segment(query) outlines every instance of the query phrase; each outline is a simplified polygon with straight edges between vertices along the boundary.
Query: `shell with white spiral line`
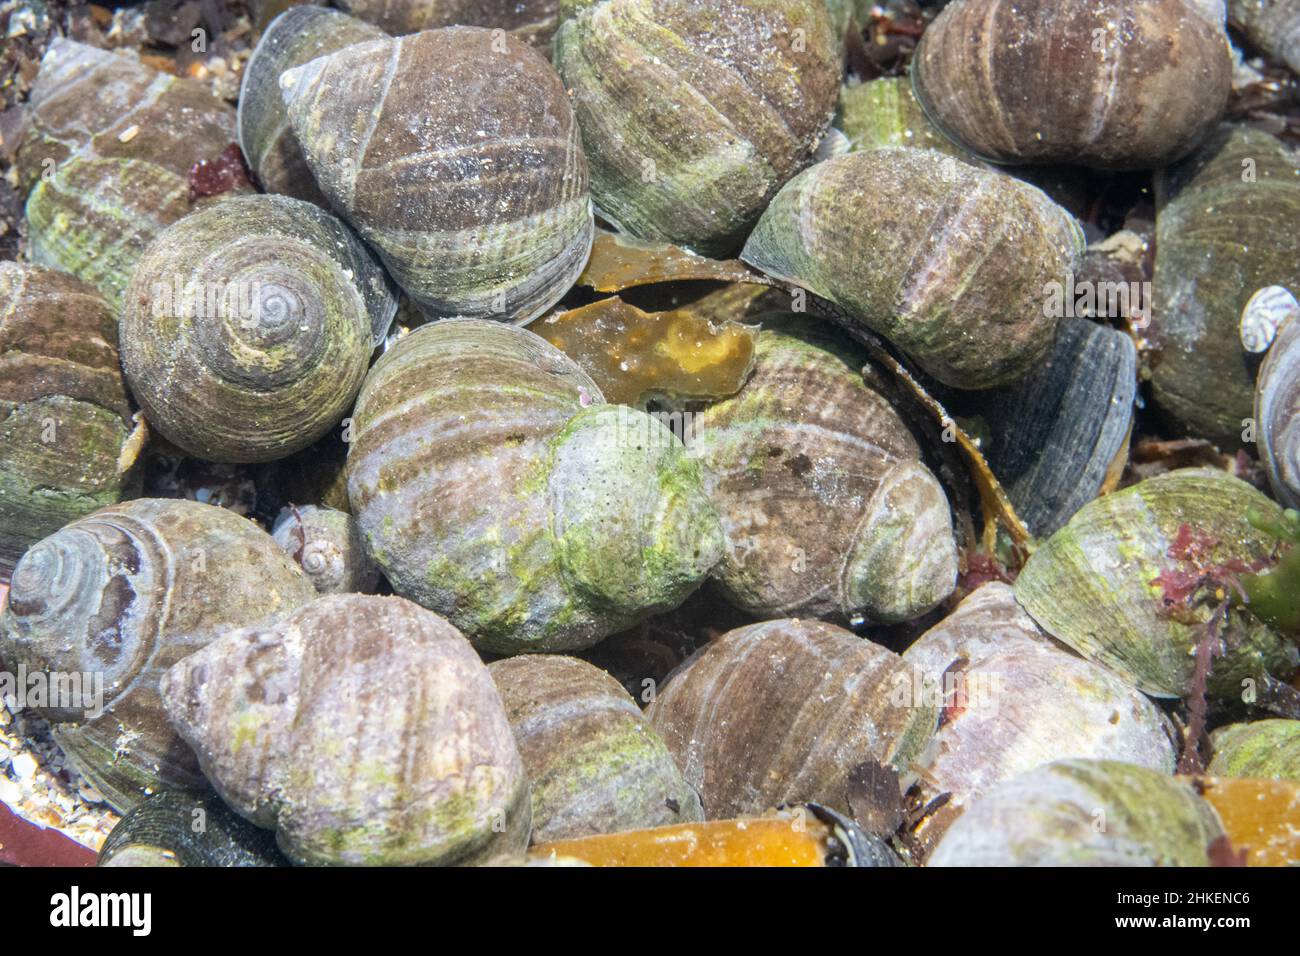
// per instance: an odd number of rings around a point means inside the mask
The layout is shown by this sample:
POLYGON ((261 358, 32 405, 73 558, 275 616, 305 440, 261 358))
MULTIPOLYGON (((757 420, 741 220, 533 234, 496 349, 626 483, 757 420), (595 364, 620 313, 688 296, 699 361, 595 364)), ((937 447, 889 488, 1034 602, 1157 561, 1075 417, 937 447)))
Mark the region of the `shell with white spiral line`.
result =
POLYGON ((132 277, 121 322, 123 364, 133 392, 154 427, 180 448, 207 461, 258 462, 282 458, 311 444, 342 419, 361 385, 372 350, 387 328, 396 307, 381 268, 343 223, 311 204, 282 196, 232 197, 170 226, 145 252, 132 277))
POLYGON ((1269 323, 1275 334, 1257 377, 1255 399, 1255 418, 1259 433, 1260 456, 1274 494, 1286 508, 1300 508, 1300 311, 1294 297, 1284 289, 1265 289, 1252 300, 1255 310, 1248 307, 1243 317, 1243 340, 1248 316, 1264 314, 1263 303, 1271 303, 1269 323), (1259 297, 1271 292, 1264 300, 1259 297))

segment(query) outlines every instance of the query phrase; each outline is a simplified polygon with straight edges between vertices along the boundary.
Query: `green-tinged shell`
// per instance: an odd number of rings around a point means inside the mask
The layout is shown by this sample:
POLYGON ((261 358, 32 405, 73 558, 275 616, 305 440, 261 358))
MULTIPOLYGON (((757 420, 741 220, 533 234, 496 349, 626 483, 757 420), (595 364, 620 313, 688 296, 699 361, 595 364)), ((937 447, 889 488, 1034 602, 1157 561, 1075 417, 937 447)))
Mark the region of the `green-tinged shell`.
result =
POLYGON ((946 705, 945 715, 930 751, 918 764, 924 805, 946 793, 948 797, 916 833, 931 847, 957 815, 974 799, 997 784, 1053 760, 1083 758, 1118 760, 1170 775, 1174 771, 1176 757, 1171 724, 1160 709, 1138 691, 1107 670, 1072 653, 1046 636, 1017 604, 1010 586, 995 581, 981 587, 907 649, 902 658, 923 671, 926 688, 946 705))
POLYGON ((127 292, 121 322, 122 359, 127 378, 151 425, 180 448, 201 459, 229 462, 257 462, 281 458, 310 445, 342 420, 360 387, 376 340, 382 340, 396 307, 380 266, 342 222, 312 204, 282 196, 234 196, 189 215, 160 234, 141 257, 127 292))
POLYGON ((72 274, 92 285, 117 309, 133 268, 144 248, 161 230, 190 211, 188 172, 195 163, 217 157, 235 138, 235 112, 196 81, 181 79, 150 68, 130 55, 103 50, 67 40, 57 40, 47 51, 32 92, 18 162, 21 176, 35 183, 25 205, 31 260, 72 274))
POLYGON ((985 449, 988 462, 1026 526, 1037 536, 1047 536, 1063 526, 1081 507, 1096 498, 1111 476, 1118 457, 1126 451, 1134 421, 1138 376, 1138 356, 1133 340, 1128 334, 1084 319, 1067 318, 1062 321, 1050 359, 1017 384, 982 395, 990 433, 985 449))
POLYGON ((166 672, 161 693, 170 719, 193 749, 206 776, 228 804, 252 822, 276 832, 279 846, 295 863, 393 865, 469 863, 526 847, 530 826, 529 790, 525 770, 492 679, 468 642, 447 621, 401 598, 327 594, 275 624, 232 630, 166 672))
POLYGON ((482 650, 505 653, 580 649, 653 614, 675 608, 697 587, 720 557, 723 539, 718 517, 702 491, 699 467, 671 431, 641 411, 604 404, 599 389, 573 361, 530 331, 500 323, 460 320, 428 324, 398 341, 371 370, 356 405, 348 463, 348 494, 368 549, 396 591, 449 618, 482 650))
POLYGON ((1271 57, 1287 64, 1293 72, 1300 73, 1300 3, 1295 0, 1228 0, 1228 14, 1230 22, 1240 30, 1250 43, 1258 47, 1271 57))
POLYGON ((339 6, 361 19, 377 24, 394 35, 410 33, 455 25, 469 25, 511 32, 513 36, 545 51, 557 26, 562 0, 337 0, 339 6))
POLYGON ((54 736, 75 765, 119 810, 128 809, 158 787, 197 788, 203 783, 193 756, 165 721, 157 685, 165 669, 211 640, 215 630, 248 624, 291 611, 315 596, 309 581, 261 528, 230 511, 186 500, 139 499, 103 508, 33 545, 15 567, 7 609, 0 619, 0 656, 10 668, 53 675, 76 692, 41 709, 55 723, 54 736))
POLYGON ((928 866, 1210 866, 1208 847, 1224 835, 1217 813, 1199 797, 1189 782, 1142 767, 1111 760, 1066 760, 1049 764, 1002 783, 974 803, 952 825, 930 859, 928 866))
POLYGON ((394 278, 429 317, 464 316, 527 323, 550 307, 570 288, 586 264, 594 234, 585 160, 578 128, 562 82, 544 59, 517 39, 478 27, 450 27, 403 37, 356 44, 283 73, 280 83, 293 129, 321 191, 381 255, 394 278))
POLYGON ((308 4, 289 8, 267 26, 245 67, 238 104, 238 127, 240 147, 265 191, 290 195, 328 208, 328 201, 320 192, 293 133, 279 85, 282 72, 355 43, 385 38, 382 29, 334 10, 308 4))
POLYGON ((360 530, 351 514, 325 507, 305 505, 301 507, 288 507, 281 512, 272 530, 272 534, 277 543, 303 569, 319 593, 373 593, 379 585, 379 570, 366 552, 360 530))
POLYGON ((533 843, 703 820, 698 795, 687 785, 666 747, 633 700, 617 681, 596 667, 574 658, 550 655, 527 655, 493 662, 488 668, 502 699, 532 786, 533 843))
POLYGON ((1158 212, 1153 310, 1161 353, 1152 373, 1153 396, 1159 408, 1189 433, 1233 447, 1244 442, 1253 408, 1256 361, 1242 348, 1239 317, 1255 291, 1274 284, 1300 290, 1300 158, 1282 142, 1255 129, 1223 127, 1199 153, 1157 181, 1158 212))
POLYGON ((78 279, 49 269, 0 261, 0 578, 7 578, 15 562, 31 544, 100 507, 139 494, 141 474, 136 462, 144 435, 137 430, 119 363, 116 316, 100 295, 78 279))
POLYGON ((1050 288, 1064 286, 1083 256, 1083 235, 1075 220, 1038 190, 1006 176, 976 168, 930 150, 883 148, 831 158, 799 174, 777 194, 745 245, 741 258, 765 273, 806 289, 838 306, 848 323, 859 323, 888 338, 942 383, 961 388, 986 388, 1020 379, 1049 355, 1058 322, 1047 307, 1050 288))
POLYGON ((854 151, 886 147, 908 147, 938 150, 969 162, 975 162, 974 156, 948 139, 930 121, 917 100, 908 77, 883 77, 868 82, 843 86, 840 92, 836 126, 845 133, 854 151))
POLYGON ((1300 781, 1300 720, 1267 719, 1248 723, 1238 723, 1219 728, 1212 735, 1213 756, 1206 772, 1212 776, 1243 777, 1300 781))
POLYGON ((758 339, 754 372, 737 396, 717 402, 694 418, 689 448, 704 464, 705 487, 722 518, 729 546, 715 574, 732 603, 757 617, 860 615, 879 621, 906 621, 929 611, 951 592, 957 576, 957 553, 948 501, 941 485, 921 461, 917 443, 887 400, 864 383, 861 370, 865 360, 821 323, 768 316, 758 339))
POLYGON ((1300 309, 1292 309, 1281 325, 1259 371, 1255 392, 1255 416, 1260 457, 1274 494, 1286 508, 1300 508, 1300 309))
POLYGON ((103 867, 263 867, 288 865, 288 861, 277 851, 273 835, 239 817, 217 797, 165 790, 143 801, 124 816, 109 834, 100 851, 97 865, 103 867))
POLYGON ((652 724, 666 742, 688 782, 699 792, 709 820, 762 812, 784 803, 811 801, 849 813, 849 778, 856 767, 869 761, 887 765, 904 777, 930 742, 937 723, 939 704, 912 693, 920 685, 920 674, 891 651, 840 628, 822 622, 785 619, 742 627, 717 637, 675 671, 647 711, 652 724))
POLYGON ((612 0, 590 6, 562 24, 555 38, 555 64, 572 96, 591 168, 592 196, 603 217, 639 238, 670 241, 714 256, 734 252, 778 188, 811 159, 829 124, 840 82, 840 44, 823 3, 797 0, 717 0, 708 4, 682 0, 612 0))
POLYGON ((1216 22, 1196 0, 958 0, 945 8, 924 33, 911 66, 916 95, 931 118, 952 139, 989 160, 1003 163, 1068 164, 1107 169, 1158 169, 1188 154, 1211 130, 1226 109, 1233 64, 1221 14, 1216 22))
MULTIPOLYGON (((1149 479, 1090 503, 1034 552, 1015 583, 1016 598, 1043 629, 1093 661, 1106 665, 1149 695, 1178 698, 1187 692, 1195 663, 1194 650, 1215 610, 1214 600, 1187 604, 1162 574, 1192 574, 1234 562, 1249 564, 1270 560, 1277 542, 1271 535, 1256 528, 1249 518, 1252 511, 1266 522, 1281 520, 1279 506, 1244 482, 1223 472, 1206 469, 1183 469, 1149 479), (1193 560, 1176 556, 1187 550, 1177 543, 1183 527, 1197 557, 1193 560)), ((1226 701, 1241 701, 1247 679, 1263 685, 1273 676, 1284 677, 1296 668, 1297 648, 1245 611, 1232 613, 1222 633, 1226 652, 1215 660, 1209 686, 1211 696, 1226 701)))

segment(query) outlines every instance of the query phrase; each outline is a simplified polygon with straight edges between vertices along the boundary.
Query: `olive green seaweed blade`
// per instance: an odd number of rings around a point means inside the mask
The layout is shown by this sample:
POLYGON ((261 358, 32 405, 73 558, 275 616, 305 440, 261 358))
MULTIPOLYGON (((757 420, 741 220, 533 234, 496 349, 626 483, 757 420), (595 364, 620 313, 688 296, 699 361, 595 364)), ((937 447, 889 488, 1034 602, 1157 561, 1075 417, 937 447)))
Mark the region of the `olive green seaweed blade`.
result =
MULTIPOLYGON (((1158 476, 1089 503, 1030 557, 1014 586, 1017 600, 1046 631, 1088 658, 1108 666, 1143 691, 1157 697, 1183 697, 1194 670, 1194 648, 1206 634, 1206 624, 1226 596, 1187 600, 1171 583, 1174 575, 1228 575, 1232 567, 1268 563, 1277 542, 1247 520, 1249 511, 1280 517, 1280 508, 1244 482, 1225 473, 1208 469, 1184 469, 1158 476)), ((1260 683, 1288 675, 1296 667, 1296 647, 1249 614, 1233 612, 1222 631, 1226 652, 1215 660, 1210 685, 1211 696, 1222 699, 1239 698, 1246 678, 1260 683)))

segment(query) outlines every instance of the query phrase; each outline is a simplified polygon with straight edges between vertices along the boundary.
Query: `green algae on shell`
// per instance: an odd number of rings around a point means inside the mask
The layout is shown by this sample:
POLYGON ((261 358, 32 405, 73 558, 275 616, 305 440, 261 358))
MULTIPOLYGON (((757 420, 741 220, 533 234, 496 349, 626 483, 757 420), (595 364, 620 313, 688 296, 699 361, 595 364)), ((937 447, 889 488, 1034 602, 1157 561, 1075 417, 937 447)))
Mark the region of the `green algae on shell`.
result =
POLYGON ((740 258, 764 273, 803 288, 835 305, 848 326, 862 325, 890 340, 940 382, 961 389, 989 388, 1021 378, 1048 356, 1058 324, 1047 308, 1049 289, 1064 287, 1083 256, 1083 234, 1076 221, 1039 190, 1001 174, 979 169, 928 149, 881 148, 831 158, 800 173, 777 194, 749 238, 740 258))
POLYGON ((785 619, 737 628, 711 641, 670 675, 646 712, 690 784, 698 791, 709 820, 763 812, 785 803, 812 802, 849 814, 849 777, 856 766, 872 761, 888 767, 905 779, 933 736, 939 715, 939 703, 913 695, 921 674, 891 651, 833 625, 817 621, 785 619))
POLYGON ((1260 778, 1300 782, 1300 720, 1266 719, 1245 723, 1238 723, 1218 728, 1211 736, 1213 755, 1206 772, 1213 776, 1260 778))
POLYGON ((717 257, 734 251, 777 189, 812 157, 829 124, 840 80, 840 39, 834 36, 824 4, 799 0, 717 0, 708 4, 679 0, 612 0, 587 7, 562 24, 555 37, 554 62, 572 96, 591 170, 593 198, 603 218, 641 239, 665 240, 717 257))
POLYGON ((1158 408, 1187 432, 1233 448, 1242 444, 1253 413, 1257 362, 1245 351, 1240 338, 1240 316, 1255 291, 1274 284, 1300 290, 1300 158, 1289 146, 1257 129, 1223 126, 1203 148, 1183 164, 1165 171, 1157 181, 1157 231, 1154 282, 1154 332, 1160 351, 1152 372, 1152 394, 1158 408))
POLYGON ((276 848, 273 836, 240 817, 214 795, 164 790, 146 799, 126 814, 108 835, 99 853, 97 865, 103 867, 262 867, 289 865, 276 848))
POLYGON ((245 66, 238 107, 239 144, 252 170, 266 191, 284 194, 328 208, 328 201, 320 192, 293 133, 279 85, 282 72, 355 43, 384 38, 386 34, 377 27, 332 9, 308 4, 290 7, 274 19, 264 32, 245 66))
POLYGON ((34 184, 26 204, 30 258, 36 263, 68 272, 91 284, 117 309, 137 258, 158 233, 191 210, 188 175, 195 163, 214 158, 235 139, 235 112, 196 81, 178 78, 151 68, 126 53, 106 51, 65 39, 53 42, 42 61, 27 112, 17 163, 20 177, 34 184))
POLYGON ((77 701, 52 702, 43 712, 53 723, 53 735, 70 759, 118 811, 138 804, 143 794, 165 787, 196 789, 204 784, 193 756, 167 724, 157 686, 166 668, 211 640, 216 630, 264 620, 294 609, 315 596, 310 582, 262 529, 231 511, 197 502, 145 498, 110 506, 73 522, 31 547, 15 567, 7 608, 0 620, 0 656, 11 669, 23 666, 29 672, 83 677, 77 701))
POLYGON ((321 438, 343 418, 359 389, 375 344, 385 335, 397 305, 378 262, 341 221, 311 204, 279 195, 232 196, 187 216, 161 233, 140 258, 127 292, 121 320, 122 357, 127 378, 152 427, 194 457, 223 462, 259 462, 284 457, 321 438))
POLYGON ((905 77, 883 77, 862 83, 844 85, 840 92, 836 126, 844 132, 854 151, 886 147, 907 147, 937 150, 972 163, 977 161, 974 156, 945 137, 941 131, 931 123, 915 96, 909 79, 905 77))
POLYGON ((1065 760, 1045 765, 1002 783, 974 802, 951 826, 929 860, 927 866, 1210 866, 1209 847, 1225 834, 1217 814, 1188 781, 1131 764, 1108 760, 1065 760))
POLYGON ((699 798, 682 777, 668 749, 627 692, 609 674, 579 659, 554 655, 523 655, 490 663, 488 669, 501 696, 532 785, 533 843, 703 820, 699 798))
POLYGON ((357 402, 347 468, 349 497, 369 550, 397 592, 447 617, 481 649, 503 653, 580 649, 650 616, 676 607, 700 584, 717 561, 724 546, 718 516, 702 491, 699 467, 673 433, 642 411, 604 404, 599 389, 573 361, 527 329, 481 320, 454 320, 426 325, 397 342, 371 370, 357 402))
POLYGON ((116 315, 97 291, 74 277, 42 267, 0 261, 0 578, 6 578, 26 548, 77 518, 140 492, 141 470, 136 464, 144 438, 143 426, 136 425, 120 367, 116 315))
POLYGON ((1046 636, 1016 602, 1010 586, 992 581, 973 592, 947 617, 925 633, 903 653, 903 660, 919 668, 933 692, 944 695, 946 709, 933 746, 917 764, 922 803, 937 807, 913 833, 930 848, 970 802, 1000 782, 1057 759, 1114 759, 1170 775, 1176 767, 1173 727, 1160 709, 1131 685, 1104 668, 1078 656, 1046 636))
POLYGON ((1231 86, 1232 58, 1221 15, 1212 19, 1201 0, 957 0, 946 7, 924 32, 911 67, 916 94, 929 116, 950 138, 990 161, 1012 164, 1070 164, 1105 169, 1156 169, 1187 155, 1210 131, 1225 111, 1231 86))
MULTIPOLYGON (((1227 473, 1208 469, 1183 469, 1148 479, 1088 504, 1031 555, 1014 585, 1016 598, 1043 629, 1087 658, 1107 666, 1145 692, 1156 697, 1180 697, 1187 693, 1195 663, 1194 650, 1215 610, 1209 603, 1166 605, 1162 577, 1166 572, 1194 574, 1230 562, 1249 564, 1270 560, 1277 541, 1250 521, 1251 512, 1276 523, 1282 509, 1254 488, 1227 473), (1197 543, 1195 561, 1178 554, 1180 531, 1197 543)), ((1222 632, 1226 652, 1215 660, 1209 686, 1212 698, 1240 701, 1246 679, 1261 685, 1290 675, 1297 665, 1297 647, 1247 612, 1232 612, 1222 632)))
POLYGON ((195 752, 206 776, 225 801, 256 825, 275 830, 280 848, 296 863, 350 865, 463 864, 526 848, 530 828, 529 785, 502 704, 485 667, 463 636, 442 618, 398 597, 326 594, 276 623, 231 630, 170 669, 163 679, 162 694, 168 717, 195 752))
POLYGON ((731 603, 756 616, 865 617, 884 622, 908 621, 932 609, 951 592, 957 576, 957 553, 948 501, 941 485, 921 461, 919 446, 886 398, 866 386, 860 371, 866 359, 823 323, 768 315, 758 339, 755 370, 738 395, 710 405, 693 420, 690 449, 704 464, 705 489, 718 509, 730 544, 715 574, 731 603))
POLYGON ((383 259, 394 279, 430 318, 473 317, 528 323, 558 301, 582 272, 592 244, 594 228, 581 135, 561 79, 541 56, 513 37, 477 27, 449 27, 392 39, 381 39, 351 45, 284 72, 279 80, 292 127, 320 189, 383 259))

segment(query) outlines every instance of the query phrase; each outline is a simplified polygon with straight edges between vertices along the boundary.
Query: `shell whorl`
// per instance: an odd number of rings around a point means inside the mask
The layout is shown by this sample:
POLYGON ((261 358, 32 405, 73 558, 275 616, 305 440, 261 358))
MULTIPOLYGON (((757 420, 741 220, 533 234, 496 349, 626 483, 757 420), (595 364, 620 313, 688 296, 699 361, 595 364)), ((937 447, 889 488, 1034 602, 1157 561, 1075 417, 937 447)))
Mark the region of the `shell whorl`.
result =
POLYGON ((1293 309, 1279 329, 1258 374, 1255 417, 1259 431, 1260 455, 1273 490, 1279 501, 1287 508, 1300 508, 1300 312, 1293 309))

